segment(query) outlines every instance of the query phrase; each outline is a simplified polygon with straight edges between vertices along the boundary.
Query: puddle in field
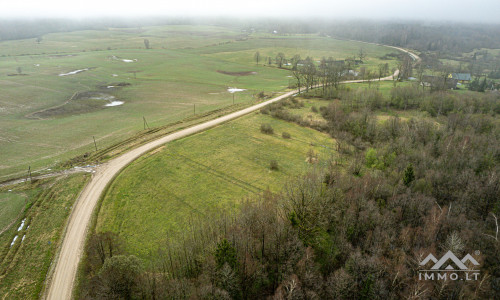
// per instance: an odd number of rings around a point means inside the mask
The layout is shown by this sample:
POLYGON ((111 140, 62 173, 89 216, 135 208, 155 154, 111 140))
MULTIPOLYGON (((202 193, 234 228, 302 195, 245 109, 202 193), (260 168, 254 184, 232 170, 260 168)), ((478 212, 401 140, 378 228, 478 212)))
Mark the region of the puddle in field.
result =
POLYGON ((233 88, 231 87, 226 90, 230 93, 232 93, 246 91, 246 89, 233 88))
POLYGON ((131 63, 139 61, 136 59, 123 59, 116 56, 112 56, 113 59, 115 60, 119 60, 126 63, 131 63))
MULTIPOLYGON (((88 94, 87 98, 93 100, 103 100, 109 102, 104 105, 106 107, 110 107, 119 106, 124 104, 124 101, 122 101, 116 100, 115 96, 110 95, 105 93, 93 93, 89 95, 88 94)), ((107 88, 112 88, 117 86, 107 86, 107 88)))
POLYGON ((114 88, 107 89, 107 86, 101 86, 99 91, 95 91, 81 92, 76 94, 70 99, 63 104, 27 115, 25 116, 28 118, 41 119, 56 118, 93 112, 110 107, 123 105, 126 102, 121 101, 111 94, 103 91, 110 90, 115 90, 115 89, 125 85, 125 83, 115 83, 117 84, 112 84, 114 88))
POLYGON ((10 245, 10 247, 12 247, 17 239, 18 238, 17 234, 13 239, 10 245))
MULTIPOLYGON (((98 93, 85 97, 86 98, 96 100, 104 100, 111 101, 115 99, 115 97, 111 95, 103 93, 98 93)), ((84 99, 83 97, 82 99, 84 99)))
MULTIPOLYGON (((108 102, 103 105, 105 107, 111 107, 123 105, 126 102, 118 100, 117 100, 115 96, 106 93, 96 92, 88 92, 78 97, 77 101, 78 100, 79 101, 87 99, 92 100, 101 100, 105 102, 108 102)), ((119 85, 115 85, 111 86, 107 86, 106 88, 117 88, 121 86, 119 85)), ((97 105, 97 103, 94 104, 97 105)))
POLYGON ((88 68, 84 68, 86 69, 82 69, 73 71, 66 73, 62 73, 57 76, 66 76, 73 75, 89 70, 88 68))
POLYGON ((23 219, 22 222, 17 231, 21 231, 24 226, 25 222, 26 219, 23 219))
POLYGON ((105 105, 106 107, 110 107, 122 105, 124 104, 124 101, 113 101, 105 105))

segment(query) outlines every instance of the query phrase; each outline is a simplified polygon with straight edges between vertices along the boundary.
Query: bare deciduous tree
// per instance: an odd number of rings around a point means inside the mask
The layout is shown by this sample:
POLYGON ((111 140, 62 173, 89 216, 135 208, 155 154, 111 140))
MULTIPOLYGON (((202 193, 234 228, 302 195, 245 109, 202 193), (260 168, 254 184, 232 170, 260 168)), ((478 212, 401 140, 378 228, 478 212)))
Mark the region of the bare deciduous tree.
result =
POLYGON ((276 59, 276 64, 277 64, 279 68, 281 68, 285 59, 285 57, 284 53, 281 52, 277 54, 276 59))
POLYGON ((259 51, 255 52, 254 57, 255 62, 256 60, 256 65, 258 65, 260 60, 261 56, 259 51))
POLYGON ((360 61, 363 62, 366 57, 367 54, 366 53, 363 49, 364 48, 360 48, 359 51, 358 56, 360 61))

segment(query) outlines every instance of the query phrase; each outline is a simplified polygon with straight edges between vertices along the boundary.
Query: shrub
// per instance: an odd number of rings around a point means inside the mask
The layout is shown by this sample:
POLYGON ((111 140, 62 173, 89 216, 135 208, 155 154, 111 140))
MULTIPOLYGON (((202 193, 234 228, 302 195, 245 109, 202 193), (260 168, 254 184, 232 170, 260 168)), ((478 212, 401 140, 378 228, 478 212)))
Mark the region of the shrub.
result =
POLYGON ((286 132, 283 132, 282 135, 282 137, 286 139, 290 139, 291 137, 290 133, 286 132))
POLYGON ((274 133, 274 129, 272 128, 270 124, 262 124, 260 128, 261 132, 267 134, 272 134, 274 133))
POLYGON ((275 160, 271 160, 270 164, 270 168, 271 170, 275 170, 275 171, 279 170, 279 166, 277 161, 275 160))
POLYGON ((316 106, 312 106, 311 109, 311 111, 317 113, 318 112, 318 108, 316 106))

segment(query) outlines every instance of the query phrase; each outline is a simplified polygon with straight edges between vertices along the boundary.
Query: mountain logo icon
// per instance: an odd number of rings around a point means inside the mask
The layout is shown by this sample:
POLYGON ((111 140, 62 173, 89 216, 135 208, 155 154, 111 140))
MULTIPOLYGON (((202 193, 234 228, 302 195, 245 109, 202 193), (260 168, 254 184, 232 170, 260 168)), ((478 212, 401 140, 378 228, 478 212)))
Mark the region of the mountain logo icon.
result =
POLYGON ((445 264, 445 270, 456 270, 451 263, 452 263, 460 270, 469 270, 465 264, 468 262, 472 263, 472 265, 477 266, 480 264, 469 254, 468 254, 461 260, 450 251, 448 251, 441 259, 437 260, 433 254, 429 254, 421 263, 420 261, 420 266, 426 266, 431 260, 434 264, 429 271, 436 271, 440 270, 445 264))

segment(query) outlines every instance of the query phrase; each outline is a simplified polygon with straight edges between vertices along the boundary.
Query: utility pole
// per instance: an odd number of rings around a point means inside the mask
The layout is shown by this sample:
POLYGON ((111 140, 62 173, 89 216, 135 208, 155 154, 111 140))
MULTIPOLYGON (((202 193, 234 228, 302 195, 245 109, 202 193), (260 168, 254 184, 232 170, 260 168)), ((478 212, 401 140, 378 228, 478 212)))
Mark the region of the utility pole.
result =
MULTIPOLYGON (((32 181, 31 166, 29 166, 28 172, 28 176, 31 182, 32 182, 32 181)), ((28 178, 25 180, 28 181, 28 178)))
POLYGON ((144 130, 146 130, 146 128, 149 129, 150 129, 150 128, 144 116, 143 115, 144 130))
POLYGON ((97 152, 98 151, 96 143, 95 137, 93 136, 94 143, 96 151, 97 152))

